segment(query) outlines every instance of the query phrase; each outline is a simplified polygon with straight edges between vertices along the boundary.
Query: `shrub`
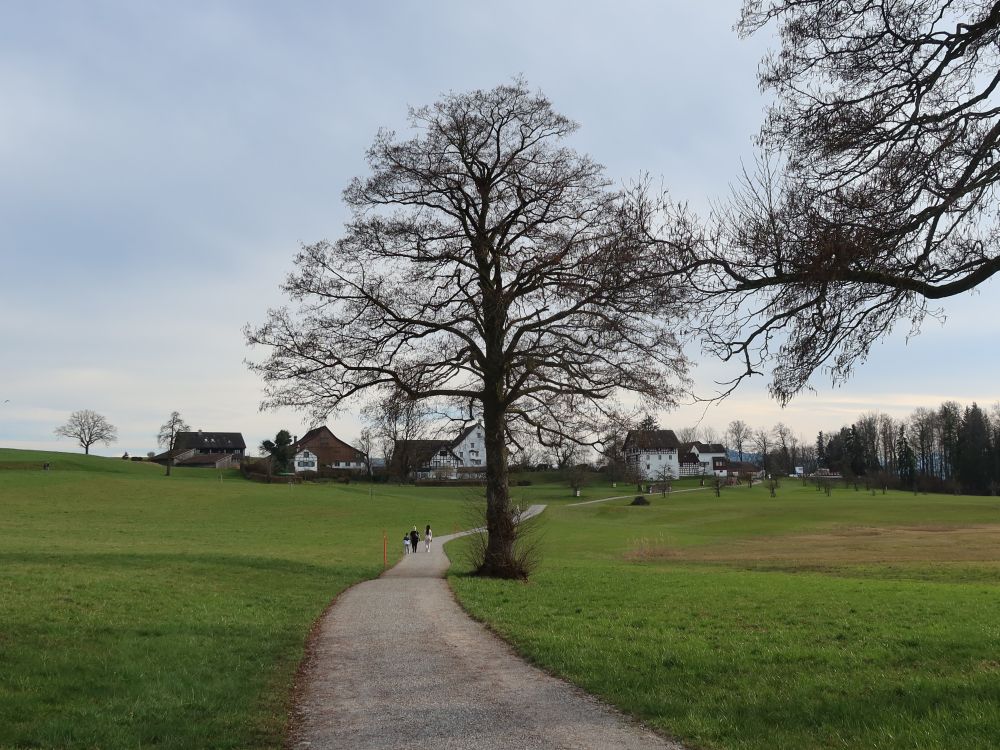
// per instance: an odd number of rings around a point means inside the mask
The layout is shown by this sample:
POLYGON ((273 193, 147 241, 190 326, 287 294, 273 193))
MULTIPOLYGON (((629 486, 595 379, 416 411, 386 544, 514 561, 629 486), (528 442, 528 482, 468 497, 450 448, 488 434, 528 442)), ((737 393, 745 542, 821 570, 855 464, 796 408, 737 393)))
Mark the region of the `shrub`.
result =
POLYGON ((650 501, 646 497, 639 495, 634 498, 630 505, 635 506, 646 506, 650 505, 650 501))
MULTIPOLYGON (((514 577, 526 581, 530 574, 537 569, 541 559, 540 550, 540 530, 541 514, 526 519, 520 515, 518 506, 513 506, 512 519, 514 527, 514 577)), ((476 575, 481 571, 485 563, 488 540, 486 529, 487 523, 485 506, 480 502, 469 504, 467 526, 473 530, 469 536, 471 542, 465 549, 466 562, 476 575)))

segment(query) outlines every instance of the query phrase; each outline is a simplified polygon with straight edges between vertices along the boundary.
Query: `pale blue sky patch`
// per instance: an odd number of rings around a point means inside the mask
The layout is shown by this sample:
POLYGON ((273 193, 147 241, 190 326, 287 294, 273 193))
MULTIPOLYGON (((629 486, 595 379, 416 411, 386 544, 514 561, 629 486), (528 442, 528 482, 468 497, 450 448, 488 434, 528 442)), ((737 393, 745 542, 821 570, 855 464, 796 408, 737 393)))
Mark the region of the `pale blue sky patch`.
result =
MULTIPOLYGON (((94 408, 119 427, 120 440, 105 453, 152 451, 157 428, 174 408, 196 429, 243 432, 252 447, 284 427, 299 435, 309 426, 303 414, 257 412, 261 383, 245 369, 242 327, 283 301, 277 286, 289 271, 299 243, 336 238, 347 215, 340 191, 365 168, 364 154, 379 126, 405 131, 407 105, 431 104, 445 91, 494 86, 521 74, 582 126, 571 143, 606 166, 609 178, 626 183, 646 172, 700 212, 727 193, 752 151, 765 100, 756 87, 756 67, 769 39, 740 40, 733 31, 740 2, 429 2, 56 2, 8 3, 0 17, 0 403, 0 446, 75 449, 51 433, 75 409, 94 408)), ((803 396, 782 413, 755 383, 706 415, 706 423, 722 428, 735 417, 763 427, 782 419, 809 436, 848 421, 858 403, 902 411, 922 399, 997 400, 990 375, 998 365, 996 283, 946 306, 952 318, 944 329, 929 321, 924 334, 905 347, 900 329, 848 386, 834 390, 817 377, 818 394, 803 396)), ((660 418, 665 427, 691 424, 701 410, 689 406, 660 418)), ((703 393, 722 370, 715 362, 703 361, 694 373, 703 393)), ((330 421, 335 432, 350 440, 358 433, 357 420, 349 414, 330 421)))

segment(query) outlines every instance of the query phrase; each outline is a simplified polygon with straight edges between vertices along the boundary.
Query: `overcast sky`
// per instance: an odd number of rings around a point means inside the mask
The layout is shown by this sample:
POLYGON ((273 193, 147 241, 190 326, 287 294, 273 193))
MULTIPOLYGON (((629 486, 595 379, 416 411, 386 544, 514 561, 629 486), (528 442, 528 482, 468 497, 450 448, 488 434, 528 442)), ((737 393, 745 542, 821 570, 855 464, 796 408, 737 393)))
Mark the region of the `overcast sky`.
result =
MULTIPOLYGON (((179 410, 194 429, 243 432, 251 448, 283 427, 302 435, 305 416, 291 412, 258 413, 262 385, 245 367, 244 323, 261 323, 268 307, 283 303, 277 286, 289 271, 298 243, 337 238, 346 215, 340 195, 351 177, 365 172, 364 153, 379 126, 404 130, 407 106, 431 103, 443 92, 492 87, 519 74, 551 99, 556 109, 582 124, 571 144, 604 164, 611 179, 626 182, 647 171, 698 210, 725 196, 745 160, 750 162, 765 100, 756 86, 756 64, 773 39, 740 40, 732 30, 740 9, 737 0, 598 2, 210 2, 54 2, 4 3, 0 16, 0 446, 75 451, 74 444, 51 433, 75 409, 91 408, 119 427, 119 443, 96 452, 142 454, 155 448, 155 433, 171 410, 179 410)), ((735 417, 761 427, 784 421, 809 438, 877 408, 899 416, 946 399, 995 403, 1000 311, 996 282, 946 306, 947 325, 931 322, 908 344, 903 325, 847 386, 833 390, 825 379, 783 411, 766 397, 765 383, 749 384, 703 420, 721 430, 735 417)), ((703 408, 690 406, 659 417, 662 427, 687 426, 702 417, 703 408)), ((704 394, 724 372, 718 364, 699 358, 695 382, 704 394)), ((347 414, 329 423, 336 434, 352 440, 360 426, 347 414)))

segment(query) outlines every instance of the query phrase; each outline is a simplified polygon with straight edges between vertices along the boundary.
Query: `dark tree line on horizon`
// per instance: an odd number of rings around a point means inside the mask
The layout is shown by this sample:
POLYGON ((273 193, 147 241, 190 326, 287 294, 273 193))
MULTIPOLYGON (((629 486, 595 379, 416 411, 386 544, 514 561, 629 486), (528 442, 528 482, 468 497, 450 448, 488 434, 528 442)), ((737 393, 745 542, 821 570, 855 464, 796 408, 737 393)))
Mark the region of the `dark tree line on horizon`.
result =
POLYGON ((1000 407, 995 406, 990 414, 975 403, 964 407, 954 401, 945 401, 938 409, 919 408, 907 419, 898 420, 877 412, 864 413, 852 424, 832 433, 819 433, 815 449, 819 466, 847 477, 864 477, 878 484, 923 491, 960 492, 965 494, 994 495, 1000 490, 1000 407))

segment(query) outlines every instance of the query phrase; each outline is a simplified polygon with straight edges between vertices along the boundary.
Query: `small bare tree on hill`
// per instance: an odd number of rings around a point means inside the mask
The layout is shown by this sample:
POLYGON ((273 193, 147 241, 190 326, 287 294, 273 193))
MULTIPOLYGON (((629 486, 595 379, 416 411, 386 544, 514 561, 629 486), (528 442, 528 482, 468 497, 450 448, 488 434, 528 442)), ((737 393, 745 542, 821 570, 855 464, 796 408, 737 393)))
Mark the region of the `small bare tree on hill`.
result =
MULTIPOLYGON (((181 417, 178 411, 172 411, 168 419, 160 428, 157 438, 158 445, 169 452, 174 450, 177 433, 191 430, 189 426, 181 417)), ((165 476, 170 476, 174 459, 172 455, 168 455, 166 465, 165 476)))
POLYGON ((86 409, 73 412, 66 424, 59 427, 54 431, 56 435, 74 439, 83 447, 87 456, 91 446, 98 443, 109 445, 117 440, 117 428, 109 423, 105 417, 91 410, 86 409))

